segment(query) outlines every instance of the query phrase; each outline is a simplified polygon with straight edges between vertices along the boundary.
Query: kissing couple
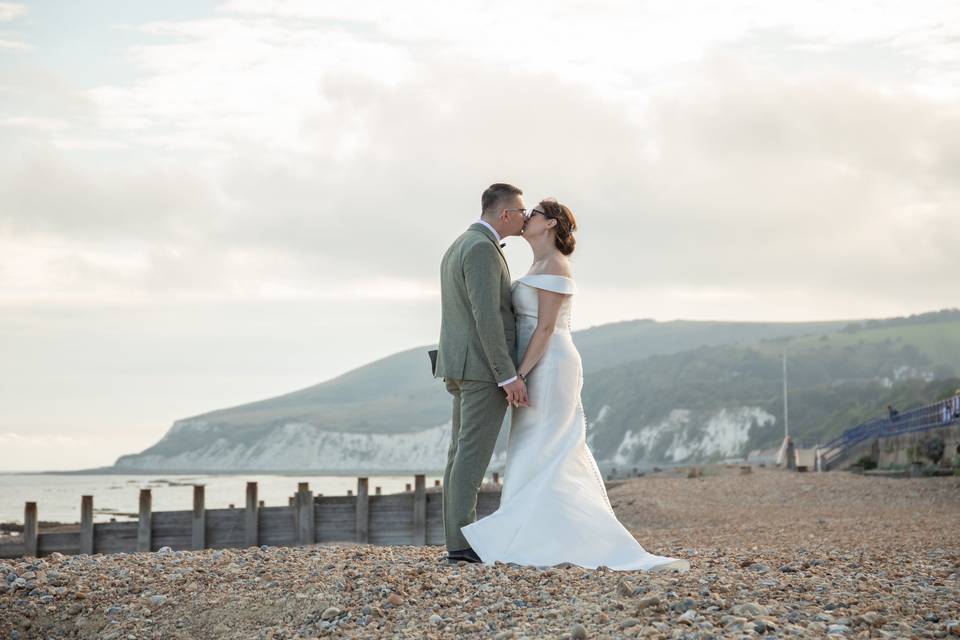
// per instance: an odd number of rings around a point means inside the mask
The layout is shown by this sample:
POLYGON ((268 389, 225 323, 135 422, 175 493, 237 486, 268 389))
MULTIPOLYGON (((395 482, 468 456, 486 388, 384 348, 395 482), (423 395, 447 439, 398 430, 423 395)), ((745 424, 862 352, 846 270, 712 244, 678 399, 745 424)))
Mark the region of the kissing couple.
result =
POLYGON ((595 460, 586 443, 586 423, 581 402, 583 371, 581 358, 571 337, 571 301, 576 289, 569 258, 575 247, 576 218, 570 208, 552 198, 542 200, 528 212, 519 187, 497 182, 482 192, 480 217, 449 246, 440 263, 442 320, 434 376, 442 378, 452 398, 452 432, 443 482, 443 516, 448 562, 514 563, 541 567, 569 563, 592 569, 602 565, 615 570, 688 571, 689 561, 648 553, 616 518, 595 460), (477 494, 490 461, 508 405, 511 416, 504 480, 499 508, 489 516, 476 520, 477 494), (522 236, 533 250, 533 262, 528 272, 513 282, 500 243, 506 236, 522 236))

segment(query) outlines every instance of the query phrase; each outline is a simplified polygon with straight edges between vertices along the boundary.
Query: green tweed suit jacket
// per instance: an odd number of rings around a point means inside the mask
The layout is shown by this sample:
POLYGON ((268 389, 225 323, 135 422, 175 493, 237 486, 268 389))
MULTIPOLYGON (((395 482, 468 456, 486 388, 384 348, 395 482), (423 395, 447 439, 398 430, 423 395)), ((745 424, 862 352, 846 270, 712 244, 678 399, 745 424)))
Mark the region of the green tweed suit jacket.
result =
POLYGON ((493 232, 481 223, 473 223, 446 251, 441 263, 441 294, 442 318, 435 377, 493 382, 498 383, 516 376, 516 333, 509 268, 493 232))

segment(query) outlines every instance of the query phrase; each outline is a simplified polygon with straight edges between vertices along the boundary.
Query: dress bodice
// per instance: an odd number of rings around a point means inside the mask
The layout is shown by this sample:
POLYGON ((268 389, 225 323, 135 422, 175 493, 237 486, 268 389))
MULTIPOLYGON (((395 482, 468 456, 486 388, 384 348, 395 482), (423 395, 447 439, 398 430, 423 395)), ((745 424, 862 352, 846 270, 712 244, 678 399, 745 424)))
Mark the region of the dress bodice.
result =
MULTIPOLYGON (((542 274, 522 276, 513 282, 512 289, 514 312, 519 327, 535 327, 538 319, 539 303, 538 288, 565 294, 575 294, 576 287, 573 279, 565 276, 542 274)), ((561 305, 554 330, 562 332, 569 332, 571 328, 572 295, 566 295, 561 305)))

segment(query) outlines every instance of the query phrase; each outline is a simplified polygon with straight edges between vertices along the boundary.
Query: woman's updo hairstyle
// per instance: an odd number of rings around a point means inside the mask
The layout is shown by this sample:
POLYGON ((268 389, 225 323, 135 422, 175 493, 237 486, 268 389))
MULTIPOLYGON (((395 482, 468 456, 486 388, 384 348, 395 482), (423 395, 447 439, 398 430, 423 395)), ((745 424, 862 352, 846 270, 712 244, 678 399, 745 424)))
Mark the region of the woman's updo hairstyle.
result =
POLYGON ((555 220, 557 224, 553 227, 556 232, 555 244, 558 250, 564 255, 569 255, 573 253, 576 241, 572 233, 577 229, 576 219, 570 208, 553 198, 547 198, 540 201, 539 207, 544 213, 545 218, 555 220))

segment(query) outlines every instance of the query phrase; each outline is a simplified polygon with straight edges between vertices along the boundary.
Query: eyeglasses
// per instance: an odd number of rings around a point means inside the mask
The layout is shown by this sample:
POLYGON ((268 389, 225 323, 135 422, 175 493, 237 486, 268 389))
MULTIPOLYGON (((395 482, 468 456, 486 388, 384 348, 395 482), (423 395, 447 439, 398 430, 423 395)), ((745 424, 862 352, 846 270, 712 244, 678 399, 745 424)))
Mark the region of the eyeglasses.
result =
POLYGON ((543 215, 546 217, 545 212, 536 209, 532 209, 525 217, 525 220, 530 220, 533 216, 538 214, 543 215))
POLYGON ((523 208, 518 208, 516 209, 505 209, 506 212, 519 211, 525 218, 527 214, 527 209, 523 208))

